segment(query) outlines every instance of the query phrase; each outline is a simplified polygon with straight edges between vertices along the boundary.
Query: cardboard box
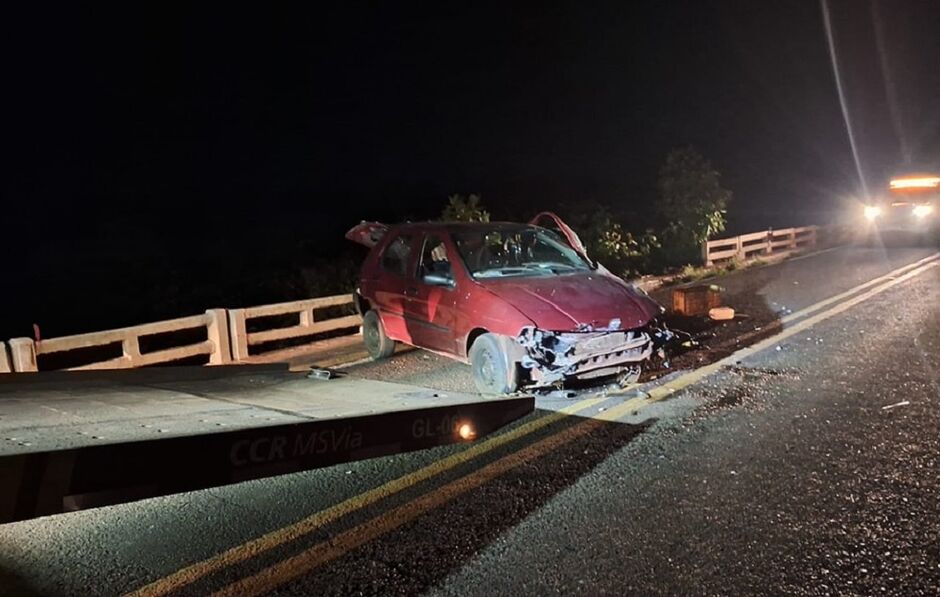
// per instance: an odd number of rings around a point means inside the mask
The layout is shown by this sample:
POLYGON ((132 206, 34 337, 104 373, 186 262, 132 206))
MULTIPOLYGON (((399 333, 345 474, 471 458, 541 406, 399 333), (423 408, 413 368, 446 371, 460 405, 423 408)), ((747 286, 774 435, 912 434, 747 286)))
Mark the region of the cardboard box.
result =
POLYGON ((706 316, 710 309, 720 306, 720 292, 717 286, 709 285, 699 285, 695 286, 674 289, 672 294, 673 304, 673 311, 679 314, 689 316, 706 316))

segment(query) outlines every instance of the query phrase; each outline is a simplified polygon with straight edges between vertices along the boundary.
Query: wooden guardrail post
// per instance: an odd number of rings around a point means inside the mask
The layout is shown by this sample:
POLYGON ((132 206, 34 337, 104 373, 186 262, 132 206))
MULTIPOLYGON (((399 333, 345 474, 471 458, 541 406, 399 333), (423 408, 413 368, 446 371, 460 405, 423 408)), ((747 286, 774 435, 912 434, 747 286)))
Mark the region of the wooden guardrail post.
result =
POLYGON ((207 330, 208 340, 214 345, 209 357, 209 363, 214 365, 230 363, 232 361, 227 314, 226 310, 222 309, 211 309, 206 311, 207 319, 208 317, 207 330))
POLYGON ((139 344, 139 338, 135 335, 129 334, 121 341, 123 357, 126 360, 129 367, 133 367, 138 366, 141 356, 139 344))
POLYGON ((743 240, 741 236, 736 237, 736 253, 734 259, 737 262, 744 262, 746 259, 746 255, 743 240))
POLYGON ((246 311, 243 309, 230 309, 228 315, 230 336, 231 352, 232 359, 236 362, 240 362, 249 358, 249 350, 247 329, 246 322, 246 311))
POLYGON ((18 372, 34 372, 38 371, 38 366, 34 341, 28 338, 14 338, 9 341, 13 371, 18 372))
POLYGON ((766 235, 765 246, 763 252, 764 255, 771 255, 773 252, 773 228, 768 228, 766 235))
POLYGON ((8 373, 12 372, 12 366, 10 361, 8 352, 6 346, 5 342, 0 342, 0 373, 8 373))

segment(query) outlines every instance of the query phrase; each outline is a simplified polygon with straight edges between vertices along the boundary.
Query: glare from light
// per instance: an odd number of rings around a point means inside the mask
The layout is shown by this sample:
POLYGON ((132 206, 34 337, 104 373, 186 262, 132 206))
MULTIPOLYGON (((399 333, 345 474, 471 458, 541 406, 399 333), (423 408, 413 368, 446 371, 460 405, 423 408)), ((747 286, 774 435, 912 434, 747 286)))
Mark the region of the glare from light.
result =
POLYGON ((865 197, 869 196, 866 180, 863 174, 861 161, 849 113, 848 106, 843 87, 836 46, 832 26, 828 0, 820 0, 823 17, 823 21, 836 88, 845 125, 861 188, 865 197))
POLYGON ((876 218, 880 215, 882 210, 879 206, 869 205, 864 207, 864 215, 870 222, 876 218))
POLYGON ((891 179, 890 183, 890 189, 896 189, 921 188, 937 188, 940 184, 940 177, 908 177, 904 178, 891 179))
POLYGON ((458 434, 461 439, 468 440, 474 439, 476 436, 476 432, 474 428, 468 423, 463 423, 458 429, 458 434))
POLYGON ((933 205, 918 205, 914 207, 913 213, 915 217, 919 218, 923 218, 927 216, 933 212, 933 205))

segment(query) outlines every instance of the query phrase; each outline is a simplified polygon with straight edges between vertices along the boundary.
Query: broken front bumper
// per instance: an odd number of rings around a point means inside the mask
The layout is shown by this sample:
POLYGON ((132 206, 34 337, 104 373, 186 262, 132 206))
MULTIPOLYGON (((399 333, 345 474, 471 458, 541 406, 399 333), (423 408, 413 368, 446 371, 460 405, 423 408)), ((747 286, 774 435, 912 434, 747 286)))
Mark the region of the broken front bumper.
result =
POLYGON ((529 370, 532 381, 535 385, 548 385, 569 378, 586 379, 616 374, 635 368, 637 364, 648 359, 654 350, 654 341, 646 331, 640 330, 588 332, 555 332, 529 327, 522 330, 516 340, 524 353, 520 361, 523 368, 529 370))

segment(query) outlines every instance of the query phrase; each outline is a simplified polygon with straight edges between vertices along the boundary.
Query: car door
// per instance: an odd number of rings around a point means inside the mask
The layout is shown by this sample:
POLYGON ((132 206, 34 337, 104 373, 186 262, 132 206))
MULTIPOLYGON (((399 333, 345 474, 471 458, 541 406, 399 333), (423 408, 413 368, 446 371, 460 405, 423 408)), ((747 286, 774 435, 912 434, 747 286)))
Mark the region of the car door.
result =
POLYGON ((575 250, 590 263, 593 263, 578 235, 557 215, 552 212, 541 212, 531 219, 529 223, 536 226, 542 226, 541 222, 548 218, 552 225, 542 227, 550 228, 554 227, 562 234, 569 244, 575 250))
POLYGON ((457 289, 456 280, 453 269, 456 257, 453 248, 449 246, 444 235, 432 232, 424 236, 418 256, 416 272, 413 286, 406 290, 406 320, 415 345, 442 352, 455 354, 457 342, 455 336, 457 289))
POLYGON ((345 235, 345 238, 371 248, 380 242, 389 229, 387 225, 376 222, 368 222, 364 221, 349 230, 345 235))
POLYGON ((374 283, 374 305, 381 314, 386 333, 391 338, 411 344, 415 343, 412 338, 410 328, 406 320, 406 306, 415 285, 414 275, 416 246, 419 236, 408 232, 402 232, 390 237, 378 258, 377 274, 374 283))

